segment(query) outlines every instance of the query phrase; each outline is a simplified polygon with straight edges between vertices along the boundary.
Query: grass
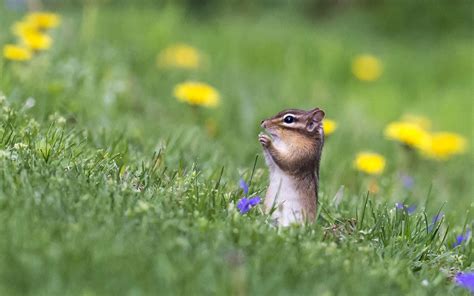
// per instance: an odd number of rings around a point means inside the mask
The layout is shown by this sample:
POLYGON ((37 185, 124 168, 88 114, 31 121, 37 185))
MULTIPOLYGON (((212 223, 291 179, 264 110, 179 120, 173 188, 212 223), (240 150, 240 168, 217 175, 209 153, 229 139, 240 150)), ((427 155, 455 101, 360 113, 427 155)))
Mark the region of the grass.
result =
MULTIPOLYGON (((54 32, 55 47, 26 64, 0 61, 0 89, 6 96, 0 114, 0 295, 118 295, 166 294, 299 295, 469 295, 451 281, 456 272, 474 269, 472 239, 453 249, 456 236, 473 226, 473 151, 443 163, 417 158, 382 137, 383 126, 405 113, 424 114, 433 120, 435 129, 460 132, 472 143, 472 39, 464 34, 429 34, 423 39, 383 34, 369 23, 362 24, 363 14, 352 12, 312 24, 291 14, 277 12, 257 17, 220 16, 202 20, 187 16, 182 10, 172 7, 160 11, 89 6, 82 11, 63 11, 63 25, 54 32), (259 121, 287 107, 309 108, 320 106, 340 127, 326 142, 321 170, 320 211, 317 224, 283 229, 272 228, 259 207, 242 216, 233 205, 244 193, 237 187, 240 176, 251 182, 250 193, 263 195, 267 184, 267 174, 258 143, 259 121), (158 51, 177 40, 193 44, 208 56, 208 66, 198 71, 162 71, 153 64, 158 51), (217 110, 192 110, 171 96, 174 85, 190 78, 213 84, 222 94, 222 104, 217 110), (378 181, 379 193, 367 195, 368 178, 352 169, 353 155, 362 150, 374 150, 387 157, 388 167, 378 181), (355 54, 372 52, 384 62, 384 75, 375 83, 362 83, 353 78, 349 66, 355 54), (418 205, 413 215, 394 208, 395 201, 418 205), (403 172, 414 177, 414 189, 404 189, 399 179, 403 172), (217 125, 216 134, 207 133, 203 122, 211 118, 217 125), (432 217, 442 211, 445 218, 431 226, 432 217), (344 189, 341 201, 333 199, 343 184, 344 189), (28 98, 34 98, 35 106, 24 105, 28 98)), ((0 45, 12 40, 6 28, 23 15, 0 9, 0 45)))

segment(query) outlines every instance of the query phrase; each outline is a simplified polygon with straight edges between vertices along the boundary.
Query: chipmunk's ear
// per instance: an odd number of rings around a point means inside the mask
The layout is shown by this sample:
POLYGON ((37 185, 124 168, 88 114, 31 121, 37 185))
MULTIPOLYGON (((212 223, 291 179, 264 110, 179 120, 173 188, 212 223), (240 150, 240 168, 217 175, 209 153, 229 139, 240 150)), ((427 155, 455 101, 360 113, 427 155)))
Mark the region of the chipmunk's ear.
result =
POLYGON ((324 111, 318 108, 316 108, 308 112, 309 113, 308 120, 306 127, 307 131, 310 132, 314 132, 317 128, 321 126, 322 122, 323 119, 325 115, 324 111))

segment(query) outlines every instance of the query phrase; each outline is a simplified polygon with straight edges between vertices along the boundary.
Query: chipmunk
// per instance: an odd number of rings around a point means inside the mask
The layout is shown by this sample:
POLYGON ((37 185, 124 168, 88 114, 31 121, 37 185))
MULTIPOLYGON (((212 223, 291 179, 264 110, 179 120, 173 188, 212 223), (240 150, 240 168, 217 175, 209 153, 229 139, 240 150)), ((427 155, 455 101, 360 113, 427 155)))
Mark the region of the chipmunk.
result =
POLYGON ((320 160, 324 141, 324 135, 322 121, 325 115, 323 110, 317 108, 308 111, 293 109, 285 110, 272 117, 261 122, 261 126, 265 129, 267 134, 259 133, 259 141, 262 145, 266 164, 269 168, 270 176, 270 183, 264 201, 265 210, 269 213, 274 209, 272 216, 280 226, 287 226, 294 223, 314 222, 316 215, 318 193, 320 160))

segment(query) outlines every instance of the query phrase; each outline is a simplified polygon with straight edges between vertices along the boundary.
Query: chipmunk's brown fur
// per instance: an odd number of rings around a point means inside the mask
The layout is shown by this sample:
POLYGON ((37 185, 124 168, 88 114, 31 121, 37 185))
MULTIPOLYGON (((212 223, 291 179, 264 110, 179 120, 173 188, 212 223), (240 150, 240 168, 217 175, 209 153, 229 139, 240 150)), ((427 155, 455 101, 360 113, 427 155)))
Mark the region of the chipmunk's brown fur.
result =
POLYGON ((319 166, 324 139, 322 124, 324 112, 318 108, 308 111, 293 109, 285 110, 270 118, 263 121, 261 125, 270 136, 263 134, 259 134, 259 140, 263 147, 266 161, 270 171, 270 184, 265 199, 265 205, 268 212, 275 206, 274 217, 280 225, 288 225, 292 223, 302 223, 306 221, 313 222, 316 215, 318 185, 319 181, 319 166))

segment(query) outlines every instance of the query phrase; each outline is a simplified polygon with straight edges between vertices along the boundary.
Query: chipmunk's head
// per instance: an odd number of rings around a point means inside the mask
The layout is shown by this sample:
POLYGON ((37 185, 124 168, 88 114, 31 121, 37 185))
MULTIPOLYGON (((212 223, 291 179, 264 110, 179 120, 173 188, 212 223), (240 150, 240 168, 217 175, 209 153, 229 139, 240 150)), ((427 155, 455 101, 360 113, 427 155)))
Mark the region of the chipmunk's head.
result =
POLYGON ((318 108, 312 109, 314 110, 307 111, 295 109, 288 109, 280 112, 274 116, 261 122, 261 126, 274 138, 286 141, 296 140, 302 138, 306 138, 313 139, 319 135, 322 135, 322 120, 325 115, 324 111, 318 108))
POLYGON ((279 151, 279 156, 281 158, 282 163, 287 163, 288 167, 292 167, 296 168, 300 167, 305 163, 312 164, 320 158, 321 151, 324 136, 323 132, 322 121, 325 115, 324 111, 318 108, 308 111, 292 109, 285 110, 268 119, 262 121, 261 125, 271 137, 275 148, 279 151))

